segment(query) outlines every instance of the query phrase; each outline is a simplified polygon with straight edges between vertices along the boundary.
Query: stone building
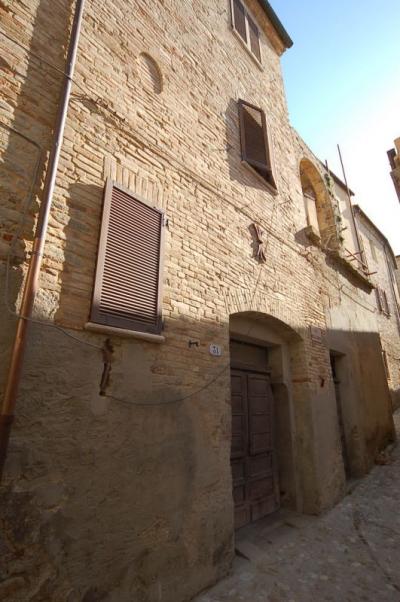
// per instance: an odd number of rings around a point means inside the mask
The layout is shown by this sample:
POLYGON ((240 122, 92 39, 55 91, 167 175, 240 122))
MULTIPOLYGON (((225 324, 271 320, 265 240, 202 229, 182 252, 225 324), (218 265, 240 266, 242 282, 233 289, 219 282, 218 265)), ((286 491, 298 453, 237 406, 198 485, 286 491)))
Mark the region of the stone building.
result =
POLYGON ((396 410, 400 404, 399 368, 400 348, 400 297, 397 279, 397 261, 387 239, 379 230, 358 205, 355 205, 355 212, 360 238, 362 243, 365 260, 371 273, 371 279, 374 284, 375 290, 377 314, 377 327, 381 338, 383 359, 391 392, 393 406, 396 410))
MULTIPOLYGON (((40 276, 1 490, 0 597, 4 600, 183 602, 227 573, 233 559, 234 529, 284 506, 315 515, 334 505, 345 493, 346 478, 365 475, 378 453, 394 437, 389 389, 383 360, 373 276, 364 258, 347 188, 321 164, 290 126, 279 59, 292 42, 266 0, 213 0, 152 2, 148 0, 87 0, 40 276)), ((31 252, 65 64, 65 50, 74 7, 69 0, 1 1, 3 91, 0 107, 1 149, 0 267, 3 320, 0 327, 0 389, 5 387, 22 292, 31 252)), ((397 340, 384 330, 386 354, 395 361, 397 340)), ((391 388, 398 388, 400 372, 389 365, 391 388)))
POLYGON ((395 188, 399 200, 400 202, 400 138, 398 138, 394 141, 395 147, 389 150, 387 154, 388 154, 389 161, 391 169, 391 175, 395 188))

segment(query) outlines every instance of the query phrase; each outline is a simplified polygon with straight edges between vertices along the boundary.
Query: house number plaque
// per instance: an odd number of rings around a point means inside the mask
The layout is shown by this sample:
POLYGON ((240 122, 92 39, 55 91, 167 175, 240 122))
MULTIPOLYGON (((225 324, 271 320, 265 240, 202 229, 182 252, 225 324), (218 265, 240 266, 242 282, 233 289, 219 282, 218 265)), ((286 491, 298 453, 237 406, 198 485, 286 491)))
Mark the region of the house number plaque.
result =
POLYGON ((222 347, 218 345, 215 344, 211 344, 209 348, 210 354, 213 356, 218 357, 222 356, 222 347))

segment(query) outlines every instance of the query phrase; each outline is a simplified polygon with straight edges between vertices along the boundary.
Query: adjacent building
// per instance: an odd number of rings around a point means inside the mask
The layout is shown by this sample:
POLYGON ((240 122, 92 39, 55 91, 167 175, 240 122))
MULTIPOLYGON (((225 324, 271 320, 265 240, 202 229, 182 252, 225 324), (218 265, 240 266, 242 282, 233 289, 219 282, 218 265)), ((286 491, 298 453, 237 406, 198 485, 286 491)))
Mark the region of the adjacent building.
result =
POLYGON ((394 142, 395 146, 387 152, 391 170, 391 175, 399 201, 400 201, 400 138, 397 138, 394 142))
MULTIPOLYGON (((333 506, 345 493, 347 479, 367 474, 379 453, 394 437, 391 394, 399 389, 400 363, 393 256, 388 242, 351 202, 352 192, 318 160, 289 123, 279 58, 293 43, 266 0, 213 0, 153 2, 149 0, 86 1, 78 55, 34 311, 1 490, 0 598, 132 602, 184 602, 228 572, 233 560, 235 529, 268 515, 282 506, 315 515, 333 506), (368 236, 376 246, 376 264, 368 255, 368 236)), ((3 96, 0 106, 1 148, 0 268, 2 321, 0 328, 0 390, 5 387, 18 312, 31 252, 65 64, 65 55, 73 9, 67 0, 1 3, 3 96)))
POLYGON ((391 392, 393 408, 397 409, 400 404, 399 369, 400 347, 400 298, 398 284, 396 275, 398 275, 396 258, 386 238, 358 205, 354 206, 360 240, 362 244, 365 261, 371 274, 371 279, 374 284, 374 290, 376 299, 377 319, 377 326, 381 339, 383 359, 391 392))

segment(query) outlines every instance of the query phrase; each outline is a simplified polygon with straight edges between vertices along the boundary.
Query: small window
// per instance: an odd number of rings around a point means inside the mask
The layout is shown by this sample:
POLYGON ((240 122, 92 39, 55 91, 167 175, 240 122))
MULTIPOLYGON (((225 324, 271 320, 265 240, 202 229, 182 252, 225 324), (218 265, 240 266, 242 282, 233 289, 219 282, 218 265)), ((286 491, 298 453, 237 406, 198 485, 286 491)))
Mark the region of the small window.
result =
POLYGON ((163 212, 151 206, 131 192, 108 179, 105 190, 99 248, 96 270, 95 283, 90 320, 95 323, 129 330, 159 334, 162 328, 161 313, 161 293, 162 271, 161 264, 163 240, 164 220, 163 212))
POLYGON ((382 304, 384 309, 384 313, 388 316, 390 316, 390 309, 386 292, 384 290, 380 291, 382 292, 383 303, 382 304))
POLYGON ((261 54, 259 29, 255 21, 249 14, 241 0, 231 0, 232 26, 233 28, 238 34, 254 57, 261 63, 261 54))
POLYGON ((377 305, 378 312, 381 313, 383 310, 382 306, 380 290, 379 288, 375 288, 376 301, 377 305))
POLYGON ((276 190, 276 184, 274 175, 272 151, 266 121, 265 114, 263 110, 239 99, 239 115, 241 146, 242 160, 246 162, 267 182, 276 190))
POLYGON ((384 315, 390 316, 390 308, 386 292, 382 289, 380 288, 376 288, 375 290, 378 312, 386 314, 384 315))

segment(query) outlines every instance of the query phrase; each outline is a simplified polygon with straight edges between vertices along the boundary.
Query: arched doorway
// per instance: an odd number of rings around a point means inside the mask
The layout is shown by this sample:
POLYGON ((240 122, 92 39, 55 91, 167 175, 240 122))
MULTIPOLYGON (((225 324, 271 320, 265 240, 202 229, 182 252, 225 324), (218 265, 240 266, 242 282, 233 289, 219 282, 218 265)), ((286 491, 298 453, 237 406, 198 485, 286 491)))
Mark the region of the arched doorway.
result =
POLYGON ((235 529, 275 512, 281 505, 298 508, 298 486, 295 467, 294 440, 294 422, 291 399, 291 347, 299 344, 301 338, 290 326, 271 316, 257 312, 241 312, 230 317, 231 396, 232 426, 231 462, 233 495, 235 516, 235 529))

